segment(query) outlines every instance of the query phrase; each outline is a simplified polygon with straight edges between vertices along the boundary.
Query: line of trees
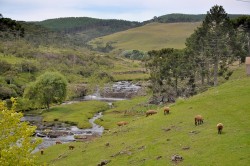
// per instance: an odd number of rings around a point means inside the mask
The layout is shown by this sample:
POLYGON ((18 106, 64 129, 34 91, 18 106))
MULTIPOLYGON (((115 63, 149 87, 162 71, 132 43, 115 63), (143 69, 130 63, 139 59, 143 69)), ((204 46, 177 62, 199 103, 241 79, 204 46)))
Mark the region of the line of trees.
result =
POLYGON ((229 67, 236 61, 239 60, 243 61, 245 58, 249 49, 249 24, 248 20, 244 17, 234 21, 230 20, 222 6, 215 5, 208 11, 204 21, 186 41, 186 47, 184 50, 164 49, 157 51, 150 51, 148 60, 146 62, 146 67, 150 70, 152 85, 153 83, 152 89, 154 94, 153 101, 161 102, 173 100, 174 97, 192 95, 209 86, 218 86, 218 77, 223 77, 228 80, 232 73, 229 67), (240 27, 244 26, 244 28, 240 27))

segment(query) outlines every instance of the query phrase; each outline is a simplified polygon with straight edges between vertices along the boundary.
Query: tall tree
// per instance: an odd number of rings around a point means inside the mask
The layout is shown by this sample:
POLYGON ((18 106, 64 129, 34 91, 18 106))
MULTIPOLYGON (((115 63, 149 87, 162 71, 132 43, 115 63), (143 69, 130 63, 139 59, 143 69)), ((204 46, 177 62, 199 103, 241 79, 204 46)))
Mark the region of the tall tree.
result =
POLYGON ((35 166, 35 160, 31 153, 35 148, 41 141, 31 137, 35 130, 35 126, 29 126, 27 122, 22 122, 19 120, 23 117, 22 113, 19 113, 15 112, 15 101, 12 97, 11 102, 12 100, 12 105, 9 110, 9 107, 8 109, 5 102, 0 101, 0 133, 1 131, 0 140, 0 165, 3 166, 8 166, 12 165, 25 166, 29 165, 31 166, 35 166))
POLYGON ((25 97, 37 103, 44 105, 46 109, 50 109, 50 104, 52 103, 56 103, 61 102, 66 98, 67 90, 67 82, 64 76, 57 72, 47 72, 45 73, 39 77, 37 79, 34 83, 32 83, 25 89, 24 96, 25 97))
POLYGON ((175 50, 170 48, 166 49, 164 49, 157 51, 154 50, 149 52, 148 51, 149 57, 146 63, 146 67, 150 70, 150 78, 152 82, 152 86, 153 94, 156 96, 161 96, 161 100, 160 98, 159 101, 164 101, 167 96, 168 101, 173 99, 173 97, 180 96, 183 94, 183 87, 179 84, 185 82, 184 78, 188 75, 190 75, 191 74, 187 72, 187 65, 183 51, 179 50, 175 50))
POLYGON ((233 44, 234 29, 227 14, 222 6, 214 5, 207 14, 204 21, 203 22, 202 27, 206 29, 207 37, 208 44, 206 48, 207 49, 209 50, 209 55, 212 61, 213 67, 214 86, 218 86, 218 81, 219 63, 220 61, 224 62, 229 61, 227 62, 232 62, 231 58, 233 58, 232 52, 231 51, 231 47, 233 44))
POLYGON ((192 70, 196 69, 201 78, 201 83, 203 86, 205 82, 205 78, 207 75, 207 82, 209 85, 210 79, 210 72, 209 68, 210 64, 210 60, 207 56, 208 51, 206 48, 207 43, 206 36, 206 29, 203 27, 198 27, 195 31, 190 37, 186 39, 186 47, 185 52, 188 57, 190 65, 192 65, 192 70))

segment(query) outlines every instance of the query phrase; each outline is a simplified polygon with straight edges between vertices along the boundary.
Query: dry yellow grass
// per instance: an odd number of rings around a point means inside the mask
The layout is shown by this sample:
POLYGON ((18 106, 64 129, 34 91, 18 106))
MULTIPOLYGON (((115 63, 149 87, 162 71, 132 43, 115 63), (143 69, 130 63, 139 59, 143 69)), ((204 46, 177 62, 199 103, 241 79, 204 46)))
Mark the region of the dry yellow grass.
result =
POLYGON ((108 42, 113 42, 112 46, 114 46, 116 50, 132 50, 134 49, 147 51, 155 49, 168 48, 174 48, 179 49, 185 47, 185 42, 186 38, 190 36, 194 31, 201 23, 199 22, 193 23, 154 23, 148 24, 144 26, 135 28, 120 32, 110 35, 94 39, 89 43, 95 47, 98 43, 102 43, 104 46, 108 42))

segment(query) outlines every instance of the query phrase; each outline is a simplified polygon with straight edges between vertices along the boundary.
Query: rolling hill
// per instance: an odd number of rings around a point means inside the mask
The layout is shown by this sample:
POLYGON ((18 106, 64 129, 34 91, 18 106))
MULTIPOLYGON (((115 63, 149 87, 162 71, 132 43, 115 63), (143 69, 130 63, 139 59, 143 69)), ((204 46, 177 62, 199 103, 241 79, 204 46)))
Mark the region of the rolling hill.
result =
POLYGON ((250 135, 250 124, 249 120, 250 116, 249 100, 250 96, 250 77, 245 76, 245 65, 234 72, 231 80, 217 87, 215 87, 203 93, 187 99, 180 99, 174 104, 170 105, 171 111, 169 115, 163 116, 162 107, 155 108, 158 110, 158 114, 146 117, 138 112, 151 108, 143 104, 145 99, 137 99, 122 101, 115 103, 115 108, 109 110, 104 113, 103 121, 99 121, 108 131, 101 137, 96 139, 91 142, 83 142, 69 143, 75 146, 75 150, 68 150, 68 144, 57 145, 47 148, 43 156, 39 155, 39 163, 47 162, 50 165, 77 165, 81 163, 84 165, 97 165, 102 161, 109 161, 108 165, 113 166, 119 165, 122 166, 131 165, 136 166, 143 165, 147 166, 158 165, 210 165, 223 166, 248 165, 250 161, 250 143, 249 139, 250 135), (194 115, 201 114, 204 118, 204 124, 197 126, 194 125, 194 115), (224 128, 221 135, 217 134, 216 124, 220 122, 224 124, 224 128), (116 122, 122 120, 129 121, 129 125, 118 128, 116 122), (184 160, 177 162, 171 161, 171 157, 177 154, 182 156, 184 160), (123 110, 130 110, 130 114, 125 114, 123 110))
POLYGON ((65 18, 62 18, 50 19, 38 22, 34 22, 35 24, 40 25, 55 31, 63 33, 68 35, 76 40, 79 40, 79 43, 85 42, 97 37, 106 35, 125 30, 136 27, 141 26, 142 24, 138 22, 127 21, 123 20, 109 19, 101 19, 85 17, 69 17, 65 18))
POLYGON ((101 37, 95 39, 90 41, 89 44, 93 46, 94 48, 107 45, 105 44, 110 42, 113 48, 114 46, 114 50, 140 50, 147 51, 155 49, 168 48, 175 48, 179 49, 185 47, 185 42, 186 38, 190 36, 194 31, 194 29, 200 25, 200 22, 196 22, 194 23, 167 23, 169 24, 163 23, 155 23, 147 24, 143 26, 112 34, 107 36, 101 37))

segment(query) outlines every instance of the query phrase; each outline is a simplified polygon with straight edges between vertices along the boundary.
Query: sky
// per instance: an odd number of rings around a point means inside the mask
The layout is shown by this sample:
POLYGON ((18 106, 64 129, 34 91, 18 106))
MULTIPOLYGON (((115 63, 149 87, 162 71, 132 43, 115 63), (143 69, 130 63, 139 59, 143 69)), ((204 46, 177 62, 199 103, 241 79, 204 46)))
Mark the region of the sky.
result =
POLYGON ((206 14, 212 6, 217 5, 221 5, 225 10, 228 14, 250 14, 250 0, 0 0, 0 13, 5 17, 21 21, 40 21, 48 19, 64 17, 88 17, 106 19, 118 19, 142 22, 151 19, 155 16, 159 16, 167 14, 175 13, 192 14, 206 14))

